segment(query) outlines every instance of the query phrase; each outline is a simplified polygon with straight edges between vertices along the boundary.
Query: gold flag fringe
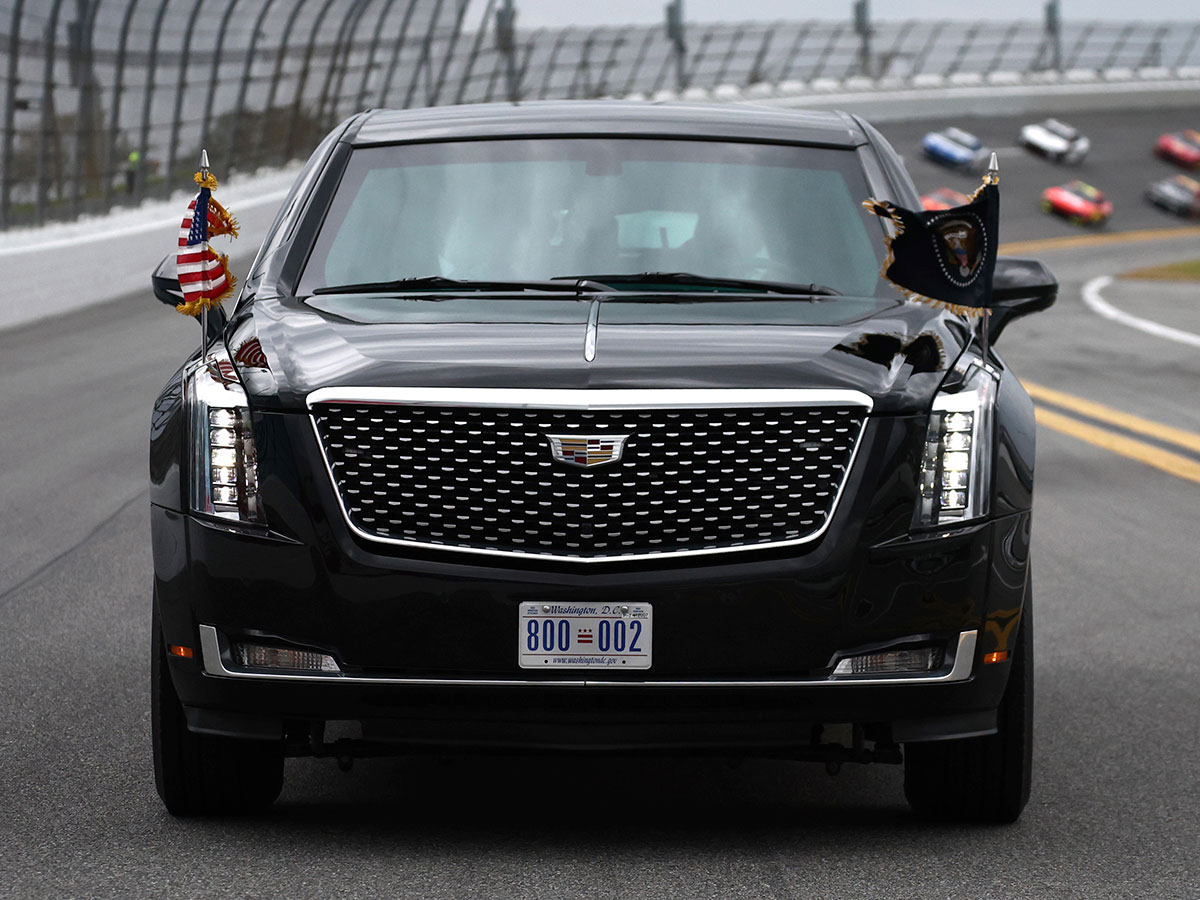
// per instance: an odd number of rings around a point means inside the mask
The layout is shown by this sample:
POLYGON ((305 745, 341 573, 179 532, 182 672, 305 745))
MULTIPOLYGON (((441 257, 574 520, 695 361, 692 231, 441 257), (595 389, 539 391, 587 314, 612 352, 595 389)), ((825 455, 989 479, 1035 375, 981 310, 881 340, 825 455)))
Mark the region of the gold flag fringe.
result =
MULTIPOLYGON (((893 286, 908 300, 918 302, 937 308, 945 309, 969 318, 987 317, 991 313, 990 309, 960 305, 938 300, 924 296, 896 283, 888 277, 887 272, 894 262, 893 247, 893 240, 904 233, 904 223, 895 211, 895 206, 888 201, 880 201, 873 198, 869 198, 861 203, 868 212, 892 222, 895 228, 895 235, 885 235, 886 258, 880 270, 880 277, 893 286)), ((985 176, 985 181, 971 197, 972 201, 988 182, 985 176)))
POLYGON ((218 189, 218 181, 214 175, 210 172, 206 173, 198 171, 193 176, 194 181, 200 188, 208 188, 210 191, 218 189))
POLYGON ((210 196, 209 201, 209 212, 218 222, 217 226, 210 226, 209 232, 210 237, 228 235, 231 239, 239 237, 240 227, 237 219, 231 214, 218 202, 210 196))
POLYGON ((230 272, 228 255, 220 254, 219 258, 224 276, 227 282, 227 287, 218 297, 202 297, 197 300, 178 304, 175 308, 181 314, 198 317, 203 310, 213 308, 218 306, 232 295, 236 287, 237 281, 235 276, 230 272))

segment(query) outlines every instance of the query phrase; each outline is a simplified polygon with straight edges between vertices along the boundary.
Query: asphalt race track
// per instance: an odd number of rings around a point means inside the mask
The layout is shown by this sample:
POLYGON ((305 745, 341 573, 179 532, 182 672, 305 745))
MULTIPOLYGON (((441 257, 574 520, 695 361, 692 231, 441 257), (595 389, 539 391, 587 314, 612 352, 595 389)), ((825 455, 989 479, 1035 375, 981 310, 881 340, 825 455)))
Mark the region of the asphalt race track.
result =
MULTIPOLYGON (((145 481, 147 428, 152 398, 199 337, 197 327, 155 303, 148 290, 84 312, 0 333, 0 854, 0 897, 118 897, 723 898, 1195 898, 1200 896, 1200 786, 1196 758, 1200 726, 1200 581, 1197 566, 1200 443, 1199 348, 1137 331, 1096 315, 1082 301, 1084 282, 1153 262, 1200 257, 1200 230, 1169 238, 1062 245, 1039 251, 1063 281, 1058 306, 1008 329, 998 348, 1030 384, 1057 391, 1039 437, 1035 555, 1037 718, 1033 799, 1016 826, 979 828, 930 825, 910 815, 902 797, 900 767, 848 767, 833 779, 818 766, 778 761, 482 757, 361 761, 345 776, 329 761, 289 760, 284 795, 270 813, 254 819, 175 821, 155 796, 150 763, 148 676, 150 562, 145 481), (1142 458, 1100 446, 1097 431, 1153 450, 1142 458)), ((1077 175, 1110 192, 1117 209, 1107 233, 1182 225, 1140 201, 1144 183, 1173 171, 1148 152, 1159 131, 1191 125, 1172 113, 1144 111, 1078 117, 1093 141, 1093 157, 1077 170, 1064 170, 1012 148, 1017 120, 962 121, 1001 152, 1002 239, 1006 244, 1089 233, 1042 215, 1036 203, 1041 188, 1077 175)), ((1118 281, 1103 296, 1126 312, 1200 336, 1200 289, 1118 281)), ((919 135, 936 122, 889 125, 884 131, 907 157, 921 189, 976 182, 918 159, 919 135)))

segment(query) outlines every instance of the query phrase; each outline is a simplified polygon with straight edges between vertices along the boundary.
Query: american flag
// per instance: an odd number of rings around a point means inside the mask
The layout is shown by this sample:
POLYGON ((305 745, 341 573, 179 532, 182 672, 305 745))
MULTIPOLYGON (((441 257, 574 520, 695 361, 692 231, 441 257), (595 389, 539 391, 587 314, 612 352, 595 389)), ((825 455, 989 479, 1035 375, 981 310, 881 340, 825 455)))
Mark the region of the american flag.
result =
POLYGON ((211 249, 208 242, 211 235, 224 234, 236 234, 236 225, 220 205, 212 200, 209 187, 203 186, 189 205, 187 216, 183 219, 178 243, 177 272, 184 299, 178 310, 189 315, 198 315, 201 310, 218 304, 233 292, 235 281, 228 268, 227 257, 218 254, 211 249))

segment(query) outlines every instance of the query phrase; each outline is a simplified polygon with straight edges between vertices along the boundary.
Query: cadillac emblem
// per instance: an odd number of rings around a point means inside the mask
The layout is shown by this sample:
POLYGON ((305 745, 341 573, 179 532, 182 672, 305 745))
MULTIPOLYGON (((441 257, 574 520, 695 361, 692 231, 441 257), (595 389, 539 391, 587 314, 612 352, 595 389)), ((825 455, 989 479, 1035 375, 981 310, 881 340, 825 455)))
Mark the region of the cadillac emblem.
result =
POLYGON ((597 466, 618 461, 621 457, 628 435, 557 435, 547 434, 553 458, 558 461, 585 468, 597 466))

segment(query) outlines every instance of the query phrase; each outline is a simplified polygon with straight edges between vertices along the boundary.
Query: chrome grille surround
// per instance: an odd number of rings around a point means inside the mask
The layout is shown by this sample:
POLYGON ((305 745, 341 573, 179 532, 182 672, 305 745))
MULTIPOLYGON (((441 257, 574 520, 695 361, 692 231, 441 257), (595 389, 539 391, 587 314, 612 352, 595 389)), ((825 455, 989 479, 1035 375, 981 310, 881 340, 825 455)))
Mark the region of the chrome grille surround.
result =
POLYGON ((847 390, 760 389, 575 390, 345 387, 320 389, 307 396, 313 428, 349 529, 366 540, 415 548, 584 563, 657 559, 792 546, 817 540, 828 525, 857 452, 872 402, 865 393, 847 390), (585 470, 553 460, 545 434, 575 430, 580 434, 629 433, 624 459, 617 463, 585 470))

